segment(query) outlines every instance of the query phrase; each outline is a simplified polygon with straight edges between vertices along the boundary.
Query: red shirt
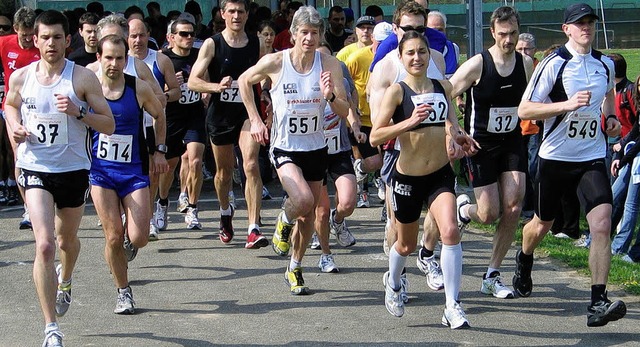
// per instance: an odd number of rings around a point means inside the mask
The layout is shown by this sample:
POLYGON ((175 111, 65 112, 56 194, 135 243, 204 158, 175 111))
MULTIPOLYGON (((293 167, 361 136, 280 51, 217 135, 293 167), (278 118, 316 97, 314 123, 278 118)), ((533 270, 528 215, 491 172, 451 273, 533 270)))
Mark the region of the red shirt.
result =
MULTIPOLYGON (((0 59, 4 72, 4 79, 5 83, 4 88, 4 94, 8 91, 10 75, 16 70, 40 59, 40 54, 39 49, 35 46, 26 50, 20 47, 18 41, 18 34, 13 34, 0 37, 0 59)), ((2 100, 2 105, 4 105, 4 100, 2 100)))
POLYGON ((291 35, 290 31, 287 29, 281 32, 275 36, 273 46, 276 50, 281 51, 288 48, 292 48, 294 46, 292 42, 291 41, 291 35))

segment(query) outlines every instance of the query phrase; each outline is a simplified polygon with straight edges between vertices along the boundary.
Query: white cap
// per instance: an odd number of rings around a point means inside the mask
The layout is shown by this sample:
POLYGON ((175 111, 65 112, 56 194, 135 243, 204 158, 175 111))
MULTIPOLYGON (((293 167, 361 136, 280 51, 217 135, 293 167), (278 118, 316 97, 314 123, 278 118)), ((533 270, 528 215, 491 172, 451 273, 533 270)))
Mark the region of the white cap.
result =
POLYGON ((393 30, 392 31, 393 28, 391 24, 383 21, 375 25, 373 32, 373 37, 376 41, 381 42, 385 40, 388 36, 392 34, 393 30))

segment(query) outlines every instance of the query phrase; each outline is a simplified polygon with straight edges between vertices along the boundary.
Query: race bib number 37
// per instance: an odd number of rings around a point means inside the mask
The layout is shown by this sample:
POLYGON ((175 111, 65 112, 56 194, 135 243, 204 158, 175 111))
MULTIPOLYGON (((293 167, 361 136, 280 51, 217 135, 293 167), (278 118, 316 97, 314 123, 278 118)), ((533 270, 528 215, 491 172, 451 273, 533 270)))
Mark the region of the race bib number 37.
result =
POLYGON ((494 108, 490 108, 489 115, 489 119, 487 131, 491 133, 508 133, 516 129, 519 120, 517 114, 517 107, 504 107, 500 108, 496 107, 494 108))
POLYGON ((33 114, 33 113, 28 116, 27 127, 31 134, 30 138, 30 142, 34 144, 46 146, 63 145, 68 144, 68 115, 60 113, 50 114, 33 114))

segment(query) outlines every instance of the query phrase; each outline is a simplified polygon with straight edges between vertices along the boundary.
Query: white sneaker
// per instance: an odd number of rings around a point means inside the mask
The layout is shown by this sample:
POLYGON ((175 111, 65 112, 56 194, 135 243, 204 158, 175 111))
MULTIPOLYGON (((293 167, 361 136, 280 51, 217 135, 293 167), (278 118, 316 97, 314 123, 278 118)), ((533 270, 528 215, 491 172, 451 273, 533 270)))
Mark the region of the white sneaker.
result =
POLYGON ((387 271, 383 276, 383 282, 385 289, 385 305, 389 313, 397 317, 402 317, 404 314, 404 303, 401 297, 401 289, 397 291, 393 290, 388 283, 389 272, 387 271))
POLYGON ((336 236, 337 242, 340 245, 344 247, 349 247, 355 244, 356 240, 349 230, 346 224, 346 220, 344 220, 339 224, 335 222, 336 209, 331 209, 329 218, 330 232, 336 236))
POLYGON ((514 298, 514 294, 512 290, 502 283, 502 279, 498 271, 493 271, 488 278, 486 276, 486 272, 483 276, 482 286, 481 289, 481 293, 489 295, 493 295, 494 297, 503 299, 508 298, 514 298))
POLYGON ((187 226, 187 229, 192 230, 201 230, 202 226, 198 219, 198 209, 196 208, 188 207, 185 217, 185 222, 187 226))
POLYGON ((154 214, 155 222, 155 223, 158 228, 158 229, 163 231, 167 229, 168 223, 168 204, 167 206, 163 206, 158 202, 156 202, 156 209, 154 214))
POLYGON ((42 347, 63 347, 63 345, 62 340, 64 336, 61 331, 57 330, 47 333, 43 342, 42 347))
POLYGON ((383 180, 379 177, 380 178, 376 178, 375 183, 378 189, 378 190, 377 194, 379 199, 382 201, 384 201, 386 197, 386 186, 383 180))
POLYGON ((65 315, 69 308, 71 301, 72 303, 71 290, 71 286, 66 287, 63 289, 61 289, 60 284, 62 281, 61 275, 62 269, 62 264, 58 264, 56 267, 56 272, 58 283, 56 294, 56 300, 55 311, 57 317, 61 317, 65 315))
POLYGON ((359 193, 358 194, 357 208, 366 208, 370 207, 370 204, 367 191, 366 193, 364 190, 359 193))
POLYGON ((128 263, 129 262, 133 261, 137 255, 138 251, 138 250, 130 241, 127 234, 125 232, 125 237, 124 241, 123 246, 128 263))
POLYGON ((419 252, 416 262, 418 267, 426 276, 427 284, 432 290, 436 291, 440 290, 444 288, 444 282, 442 270, 439 264, 436 260, 434 255, 428 258, 421 258, 420 254, 419 252))
POLYGON ((132 293, 130 287, 126 291, 122 292, 118 291, 118 295, 117 299, 116 308, 114 309, 114 313, 119 314, 131 314, 135 313, 135 302, 133 299, 132 293))
POLYGON ((401 298, 404 303, 408 303, 409 300, 408 293, 409 282, 407 277, 406 272, 402 274, 401 275, 401 298))
POLYGON ((149 241, 157 241, 159 238, 159 233, 158 228, 153 224, 155 223, 150 223, 149 236, 149 241))
POLYGON ((314 233, 312 237, 312 239, 310 244, 310 248, 314 250, 318 250, 321 249, 320 243, 318 237, 316 233, 314 233))
POLYGON ((336 265, 333 258, 333 254, 322 254, 318 263, 318 266, 322 272, 327 273, 338 273, 339 269, 336 265))
POLYGON ((367 173, 363 172, 361 169, 362 159, 356 159, 354 162, 354 169, 356 177, 357 184, 361 184, 367 177, 367 173))
POLYGON ((181 213, 186 213, 188 207, 189 201, 188 203, 188 198, 187 194, 180 194, 178 200, 178 202, 177 211, 181 213))
POLYGON ((459 303, 455 303, 452 308, 445 307, 441 322, 443 325, 448 326, 452 329, 465 328, 469 328, 470 326, 465 313, 463 309, 459 303))
POLYGON ((470 218, 466 218, 461 215, 461 208, 466 205, 471 203, 469 196, 465 194, 461 194, 461 195, 457 197, 456 201, 457 209, 457 220, 459 229, 461 233, 464 232, 464 231, 471 220, 470 218))

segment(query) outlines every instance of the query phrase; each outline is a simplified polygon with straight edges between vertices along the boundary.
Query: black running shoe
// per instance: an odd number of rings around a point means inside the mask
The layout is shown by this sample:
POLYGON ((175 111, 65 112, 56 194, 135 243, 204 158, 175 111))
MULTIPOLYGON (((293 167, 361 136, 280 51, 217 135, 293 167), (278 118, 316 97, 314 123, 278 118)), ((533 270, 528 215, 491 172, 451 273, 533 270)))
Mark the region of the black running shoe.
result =
POLYGON ((587 327, 596 327, 603 326, 609 323, 609 322, 618 320, 625 316, 627 310, 624 302, 619 300, 612 302, 605 297, 597 303, 588 307, 587 320, 587 327))
POLYGON ((532 290, 532 284, 531 273, 533 262, 527 264, 521 260, 522 250, 520 249, 517 253, 515 258, 516 262, 516 270, 512 282, 514 290, 519 296, 524 297, 530 297, 532 290))

